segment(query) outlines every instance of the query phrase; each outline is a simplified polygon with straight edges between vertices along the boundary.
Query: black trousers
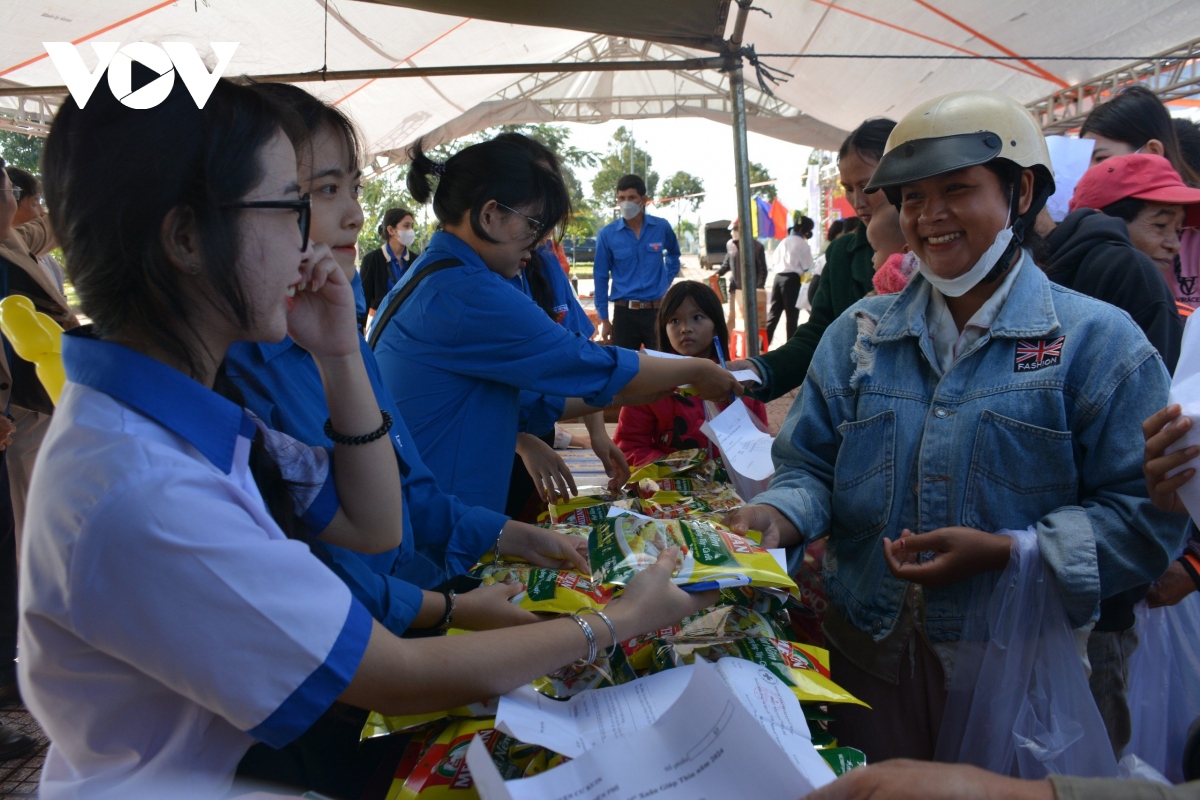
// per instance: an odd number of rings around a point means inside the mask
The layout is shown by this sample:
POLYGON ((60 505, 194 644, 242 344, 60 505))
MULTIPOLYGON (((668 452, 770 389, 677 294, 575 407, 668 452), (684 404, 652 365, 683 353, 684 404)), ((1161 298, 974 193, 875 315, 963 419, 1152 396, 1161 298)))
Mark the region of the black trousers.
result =
POLYGON ((643 309, 633 310, 625 306, 617 305, 614 310, 612 322, 613 332, 612 343, 617 346, 637 351, 644 345, 648 349, 659 349, 657 326, 658 309, 643 309))
POLYGON ((779 273, 774 279, 770 296, 769 315, 767 326, 768 341, 772 340, 776 329, 781 319, 786 315, 786 326, 787 338, 791 338, 797 328, 799 311, 796 305, 801 287, 801 275, 797 273, 779 273))

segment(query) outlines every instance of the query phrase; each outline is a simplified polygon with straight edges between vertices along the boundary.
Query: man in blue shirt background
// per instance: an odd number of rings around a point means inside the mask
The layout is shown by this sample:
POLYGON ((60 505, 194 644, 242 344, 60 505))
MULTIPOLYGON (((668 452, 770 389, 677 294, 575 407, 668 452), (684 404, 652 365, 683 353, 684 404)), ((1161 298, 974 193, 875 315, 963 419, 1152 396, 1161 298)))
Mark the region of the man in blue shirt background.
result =
POLYGON ((595 303, 599 321, 600 342, 635 350, 644 346, 658 350, 656 319, 661 300, 680 269, 680 252, 676 236, 666 219, 645 214, 646 186, 641 176, 630 174, 618 180, 616 198, 622 217, 606 226, 598 233, 594 265, 595 303), (613 320, 609 321, 608 306, 610 295, 615 305, 613 320))

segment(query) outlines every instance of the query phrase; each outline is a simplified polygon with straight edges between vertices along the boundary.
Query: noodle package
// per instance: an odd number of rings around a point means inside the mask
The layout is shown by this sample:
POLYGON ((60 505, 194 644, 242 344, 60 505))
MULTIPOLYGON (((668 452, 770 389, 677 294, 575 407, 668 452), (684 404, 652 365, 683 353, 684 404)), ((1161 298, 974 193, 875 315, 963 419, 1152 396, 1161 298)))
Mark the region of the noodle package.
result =
POLYGON ((483 580, 483 586, 497 583, 522 585, 524 591, 512 598, 511 602, 529 611, 539 613, 575 613, 582 609, 601 610, 612 598, 612 589, 595 584, 587 577, 577 572, 547 569, 524 564, 506 564, 478 566, 471 574, 483 580))
POLYGON ((620 515, 597 522, 588 541, 593 583, 623 585, 639 571, 656 562, 662 552, 671 547, 678 547, 684 560, 672 579, 679 585, 696 585, 706 588, 748 586, 780 588, 793 592, 798 589, 771 554, 746 539, 712 523, 693 520, 661 520, 640 518, 632 515, 620 515))

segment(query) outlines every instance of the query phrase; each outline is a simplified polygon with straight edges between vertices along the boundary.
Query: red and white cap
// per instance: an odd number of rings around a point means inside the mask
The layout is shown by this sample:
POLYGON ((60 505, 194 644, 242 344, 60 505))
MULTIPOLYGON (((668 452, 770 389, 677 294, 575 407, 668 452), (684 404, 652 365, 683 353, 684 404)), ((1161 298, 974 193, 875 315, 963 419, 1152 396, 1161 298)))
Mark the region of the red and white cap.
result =
POLYGON ((1076 186, 1069 207, 1070 212, 1080 208, 1102 209, 1123 199, 1132 198, 1152 202, 1186 206, 1185 226, 1200 226, 1200 190, 1186 185, 1167 159, 1156 154, 1132 154, 1109 158, 1087 170, 1076 186))

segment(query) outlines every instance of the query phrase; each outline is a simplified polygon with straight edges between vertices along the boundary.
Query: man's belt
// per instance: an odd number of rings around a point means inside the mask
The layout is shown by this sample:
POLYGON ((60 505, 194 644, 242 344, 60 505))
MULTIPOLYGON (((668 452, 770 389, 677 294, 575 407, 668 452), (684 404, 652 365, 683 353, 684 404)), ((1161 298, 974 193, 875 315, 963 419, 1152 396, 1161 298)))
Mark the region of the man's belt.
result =
POLYGON ((662 302, 661 299, 653 301, 633 301, 619 300, 613 301, 616 306, 626 307, 632 310, 647 310, 660 308, 662 302))

